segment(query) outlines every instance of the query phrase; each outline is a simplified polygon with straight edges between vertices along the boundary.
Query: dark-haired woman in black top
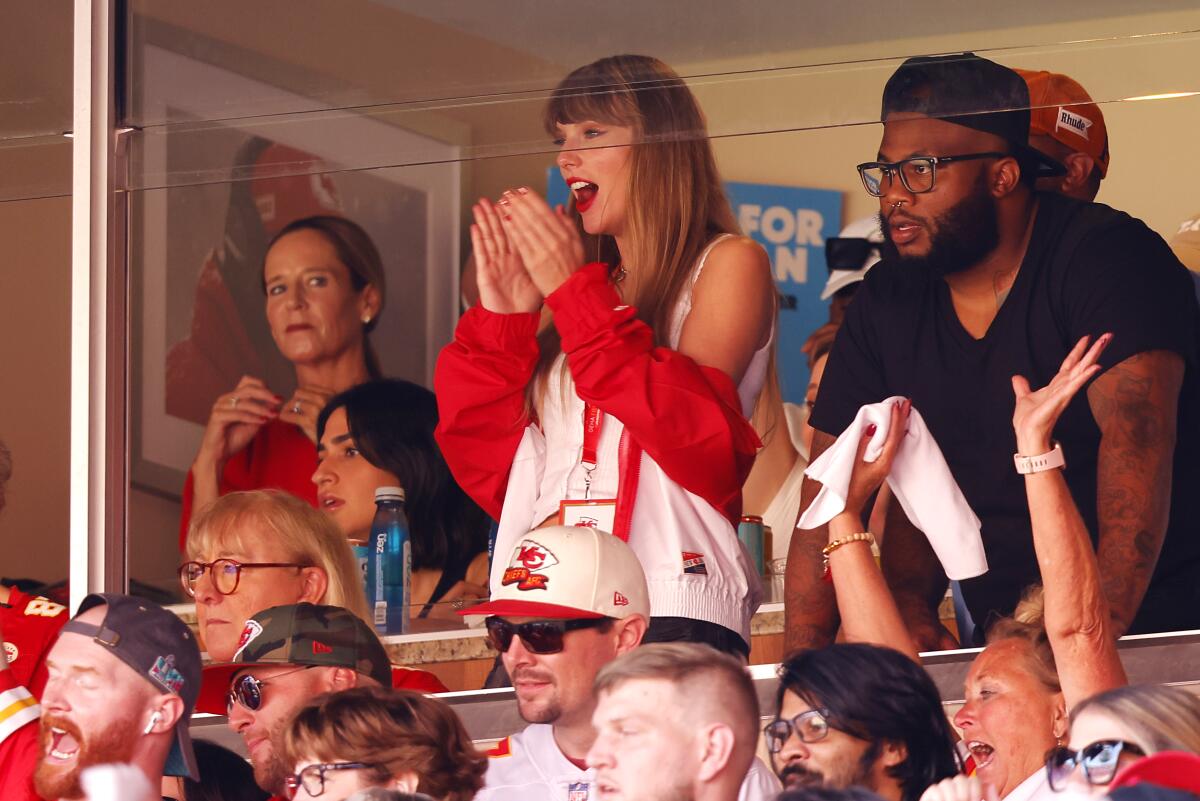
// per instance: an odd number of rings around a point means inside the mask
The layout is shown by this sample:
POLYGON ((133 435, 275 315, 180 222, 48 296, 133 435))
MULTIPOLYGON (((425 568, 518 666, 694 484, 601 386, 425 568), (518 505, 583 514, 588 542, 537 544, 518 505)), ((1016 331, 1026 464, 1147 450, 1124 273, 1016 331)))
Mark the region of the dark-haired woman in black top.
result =
POLYGON ((429 617, 436 603, 487 597, 487 538, 491 520, 456 484, 433 437, 438 418, 434 393, 408 381, 389 379, 365 382, 333 397, 321 412, 317 421, 319 465, 312 478, 317 487, 319 508, 331 517, 351 541, 366 541, 375 511, 374 492, 379 486, 398 486, 404 489, 412 546, 412 603, 419 617, 429 617))

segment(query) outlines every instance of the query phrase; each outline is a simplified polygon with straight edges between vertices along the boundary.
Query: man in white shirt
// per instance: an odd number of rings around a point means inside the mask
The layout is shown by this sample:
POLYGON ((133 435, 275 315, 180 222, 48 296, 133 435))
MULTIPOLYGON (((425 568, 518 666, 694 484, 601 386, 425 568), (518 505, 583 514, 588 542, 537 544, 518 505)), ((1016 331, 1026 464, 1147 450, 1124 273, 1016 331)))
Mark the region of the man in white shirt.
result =
MULTIPOLYGON (((645 577, 638 558, 625 542, 607 533, 580 527, 552 527, 532 531, 518 542, 512 553, 496 557, 509 559, 499 587, 494 588, 490 601, 469 610, 470 615, 487 615, 489 637, 513 682, 519 713, 530 725, 523 731, 499 742, 490 752, 484 789, 477 795, 477 801, 596 801, 595 771, 586 767, 586 756, 597 736, 591 720, 596 704, 592 685, 602 666, 637 648, 647 628, 650 609, 645 577)), ((742 801, 773 798, 780 785, 758 760, 746 779, 742 801)))
POLYGON ((700 643, 649 644, 615 660, 600 671, 595 686, 599 702, 593 718, 598 734, 588 755, 588 764, 596 769, 596 786, 603 801, 735 801, 754 760, 760 712, 752 680, 739 662, 700 643))

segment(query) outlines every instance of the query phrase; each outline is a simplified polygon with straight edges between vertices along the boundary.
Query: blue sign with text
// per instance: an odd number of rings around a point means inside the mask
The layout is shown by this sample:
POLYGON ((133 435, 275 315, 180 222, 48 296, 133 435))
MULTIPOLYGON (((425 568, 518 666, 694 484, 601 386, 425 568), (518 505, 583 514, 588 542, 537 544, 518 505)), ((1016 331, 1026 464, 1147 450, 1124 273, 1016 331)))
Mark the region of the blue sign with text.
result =
MULTIPOLYGON (((784 401, 803 403, 809 375, 806 358, 800 349, 810 334, 828 320, 828 301, 819 300, 827 275, 824 252, 824 239, 837 235, 841 228, 841 193, 837 191, 774 185, 725 182, 726 191, 742 232, 762 245, 768 253, 781 300, 776 336, 778 372, 784 401)), ((552 205, 568 203, 568 190, 557 168, 548 168, 547 200, 552 205)))

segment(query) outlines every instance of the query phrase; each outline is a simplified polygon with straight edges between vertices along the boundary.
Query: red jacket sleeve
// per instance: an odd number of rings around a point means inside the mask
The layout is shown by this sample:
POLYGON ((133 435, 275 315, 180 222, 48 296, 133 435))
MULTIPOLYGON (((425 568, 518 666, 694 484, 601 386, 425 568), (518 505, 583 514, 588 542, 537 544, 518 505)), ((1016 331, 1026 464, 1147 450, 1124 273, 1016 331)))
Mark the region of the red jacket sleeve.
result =
POLYGON ((442 350, 435 369, 434 386, 440 415, 435 437, 457 482, 476 503, 495 519, 499 519, 512 461, 529 420, 525 405, 525 392, 538 360, 537 330, 539 314, 497 314, 478 307, 468 310, 456 327, 454 341, 442 350))
POLYGON ((743 416, 737 390, 729 376, 719 369, 702 366, 680 352, 654 345, 653 331, 636 317, 636 310, 624 304, 609 282, 606 265, 595 263, 583 267, 547 298, 579 397, 620 420, 636 443, 681 487, 705 499, 735 523, 741 511, 741 490, 761 443, 749 422, 743 416))

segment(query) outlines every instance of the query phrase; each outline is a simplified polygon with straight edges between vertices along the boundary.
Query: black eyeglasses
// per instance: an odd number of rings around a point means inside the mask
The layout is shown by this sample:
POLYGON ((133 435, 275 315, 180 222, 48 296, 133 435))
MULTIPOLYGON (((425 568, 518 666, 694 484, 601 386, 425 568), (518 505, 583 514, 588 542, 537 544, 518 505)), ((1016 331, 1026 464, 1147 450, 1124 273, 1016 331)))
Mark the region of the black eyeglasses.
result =
POLYGON ((881 197, 885 194, 884 180, 889 188, 895 176, 899 175, 902 185, 912 194, 926 193, 932 191, 935 185, 935 178, 938 165, 956 162, 989 158, 1005 158, 1012 154, 997 152, 982 152, 948 156, 928 156, 914 157, 895 162, 868 162, 857 165, 857 169, 867 192, 874 197, 881 197))
POLYGON ((211 578, 214 588, 219 594, 228 595, 235 593, 240 582, 241 570, 249 568, 276 568, 287 567, 302 568, 312 566, 307 564, 274 562, 258 563, 242 563, 232 559, 224 558, 208 562, 190 561, 185 563, 177 570, 185 592, 191 597, 195 596, 196 584, 206 571, 211 571, 211 578))
POLYGON ((358 770, 374 768, 374 765, 360 762, 314 763, 305 767, 296 774, 286 777, 285 781, 288 799, 294 798, 300 787, 303 787, 308 795, 312 797, 323 795, 325 789, 326 773, 330 771, 343 770, 358 770))
POLYGON ((495 616, 486 618, 486 626, 490 644, 501 653, 505 653, 511 645, 514 635, 519 636, 525 648, 532 653, 542 655, 557 653, 563 650, 565 632, 597 627, 602 625, 610 619, 606 617, 568 620, 539 620, 516 624, 495 616))
POLYGON ((777 718, 763 729, 768 753, 775 754, 781 750, 794 731, 803 743, 814 743, 824 739, 832 728, 828 721, 831 713, 826 709, 813 709, 797 715, 791 719, 777 718))
POLYGON ((1089 785, 1098 786, 1108 785, 1113 779, 1118 768, 1121 755, 1127 753, 1139 756, 1145 756, 1144 751, 1136 745, 1122 740, 1102 740, 1090 744, 1075 752, 1065 747, 1055 748, 1047 758, 1046 767, 1049 786, 1056 792, 1061 791, 1066 787, 1067 779, 1080 766, 1084 777, 1089 785))
POLYGON ((231 710, 235 702, 251 711, 258 711, 262 705, 262 690, 264 686, 282 677, 316 667, 315 665, 309 665, 278 674, 267 679, 259 679, 249 674, 240 675, 233 681, 227 694, 227 710, 231 710))
POLYGON ((862 268, 873 250, 878 248, 877 244, 865 238, 841 237, 830 237, 825 239, 825 246, 824 250, 827 267, 830 272, 837 270, 858 270, 862 268))

